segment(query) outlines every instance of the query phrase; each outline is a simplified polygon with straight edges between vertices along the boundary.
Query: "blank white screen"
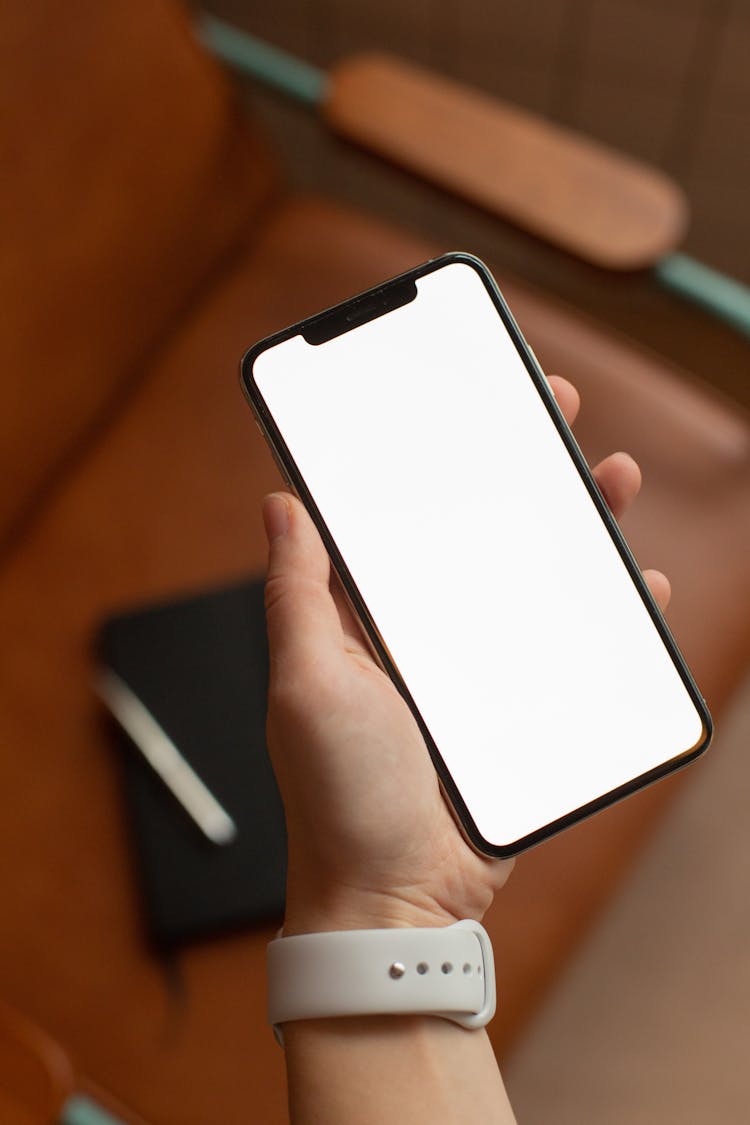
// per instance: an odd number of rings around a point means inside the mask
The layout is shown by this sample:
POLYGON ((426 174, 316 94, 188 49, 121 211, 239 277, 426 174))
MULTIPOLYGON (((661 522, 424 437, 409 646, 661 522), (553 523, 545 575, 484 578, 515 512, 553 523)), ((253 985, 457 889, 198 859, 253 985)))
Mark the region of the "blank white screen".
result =
POLYGON ((704 725, 478 273, 465 263, 452 263, 417 280, 417 300, 319 346, 310 345, 299 335, 265 351, 255 360, 254 379, 479 831, 492 845, 507 846, 698 744, 704 725))

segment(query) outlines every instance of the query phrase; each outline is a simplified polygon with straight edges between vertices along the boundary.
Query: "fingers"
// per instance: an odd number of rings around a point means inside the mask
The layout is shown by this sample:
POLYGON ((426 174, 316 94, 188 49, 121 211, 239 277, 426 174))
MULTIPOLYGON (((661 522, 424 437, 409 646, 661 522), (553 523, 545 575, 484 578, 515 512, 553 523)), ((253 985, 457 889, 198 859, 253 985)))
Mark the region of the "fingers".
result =
POLYGON ((641 486, 641 474, 639 466, 628 453, 618 452, 607 457, 594 468, 593 475, 609 507, 616 519, 620 519, 637 495, 641 486))
MULTIPOLYGON (((594 469, 593 474, 614 516, 619 519, 638 494, 641 483, 640 469, 631 456, 625 453, 615 453, 605 459, 594 469)), ((579 411, 580 397, 574 386, 561 376, 551 375, 548 380, 560 409, 569 425, 574 423, 579 411)))
POLYGON ((264 498, 263 515, 269 546, 269 557, 265 593, 270 656, 272 671, 281 663, 310 659, 319 661, 325 657, 326 649, 340 651, 343 637, 338 613, 329 589, 330 565, 326 550, 312 521, 301 503, 292 494, 274 493, 264 498))
POLYGON ((580 405, 580 397, 574 386, 561 376, 551 375, 548 379, 558 405, 568 425, 572 425, 577 417, 580 405))
MULTIPOLYGON (((615 518, 620 519, 636 497, 641 487, 641 474, 639 466, 629 454, 618 452, 607 457, 593 470, 593 474, 615 518)), ((667 578, 662 572, 655 570, 643 570, 643 576, 657 604, 662 611, 666 609, 671 596, 671 587, 667 578)))
POLYGON ((669 580, 662 572, 651 569, 643 570, 643 576, 650 591, 661 611, 664 611, 668 606, 671 596, 671 586, 669 580))

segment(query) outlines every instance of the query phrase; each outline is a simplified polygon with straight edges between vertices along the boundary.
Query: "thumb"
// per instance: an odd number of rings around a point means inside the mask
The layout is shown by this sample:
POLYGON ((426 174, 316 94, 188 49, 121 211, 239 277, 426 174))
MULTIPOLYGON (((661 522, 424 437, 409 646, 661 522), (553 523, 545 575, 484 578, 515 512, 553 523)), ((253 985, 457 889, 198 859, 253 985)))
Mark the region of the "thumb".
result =
POLYGON ((301 502, 288 493, 278 492, 266 496, 263 502, 263 518, 269 545, 269 554, 265 593, 265 601, 271 668, 276 669, 279 663, 313 658, 318 662, 327 651, 341 650, 343 634, 339 616, 329 587, 330 561, 316 528, 301 502))

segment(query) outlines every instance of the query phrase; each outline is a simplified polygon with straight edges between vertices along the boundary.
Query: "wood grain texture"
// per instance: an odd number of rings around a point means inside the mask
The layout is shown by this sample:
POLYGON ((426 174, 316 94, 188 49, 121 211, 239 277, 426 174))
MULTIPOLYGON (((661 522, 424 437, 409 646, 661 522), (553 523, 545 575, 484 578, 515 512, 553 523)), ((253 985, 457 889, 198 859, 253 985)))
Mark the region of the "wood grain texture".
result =
POLYGON ((592 263, 609 269, 626 270, 648 266, 678 244, 686 227, 687 207, 681 191, 662 173, 542 119, 388 55, 363 54, 348 59, 333 69, 323 116, 334 131, 592 263))

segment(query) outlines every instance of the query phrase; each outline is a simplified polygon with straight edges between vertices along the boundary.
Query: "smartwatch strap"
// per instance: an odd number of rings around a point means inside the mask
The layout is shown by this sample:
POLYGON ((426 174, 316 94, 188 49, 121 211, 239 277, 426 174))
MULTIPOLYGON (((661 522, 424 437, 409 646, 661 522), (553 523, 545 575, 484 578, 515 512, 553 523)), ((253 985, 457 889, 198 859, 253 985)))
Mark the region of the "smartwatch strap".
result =
POLYGON ((288 1021, 325 1017, 376 1014, 433 1014, 472 1029, 486 1025, 495 1013, 495 980, 492 947, 485 929, 475 921, 463 920, 446 927, 339 931, 277 938, 268 945, 267 959, 269 1018, 281 1042, 279 1026, 288 1021))

